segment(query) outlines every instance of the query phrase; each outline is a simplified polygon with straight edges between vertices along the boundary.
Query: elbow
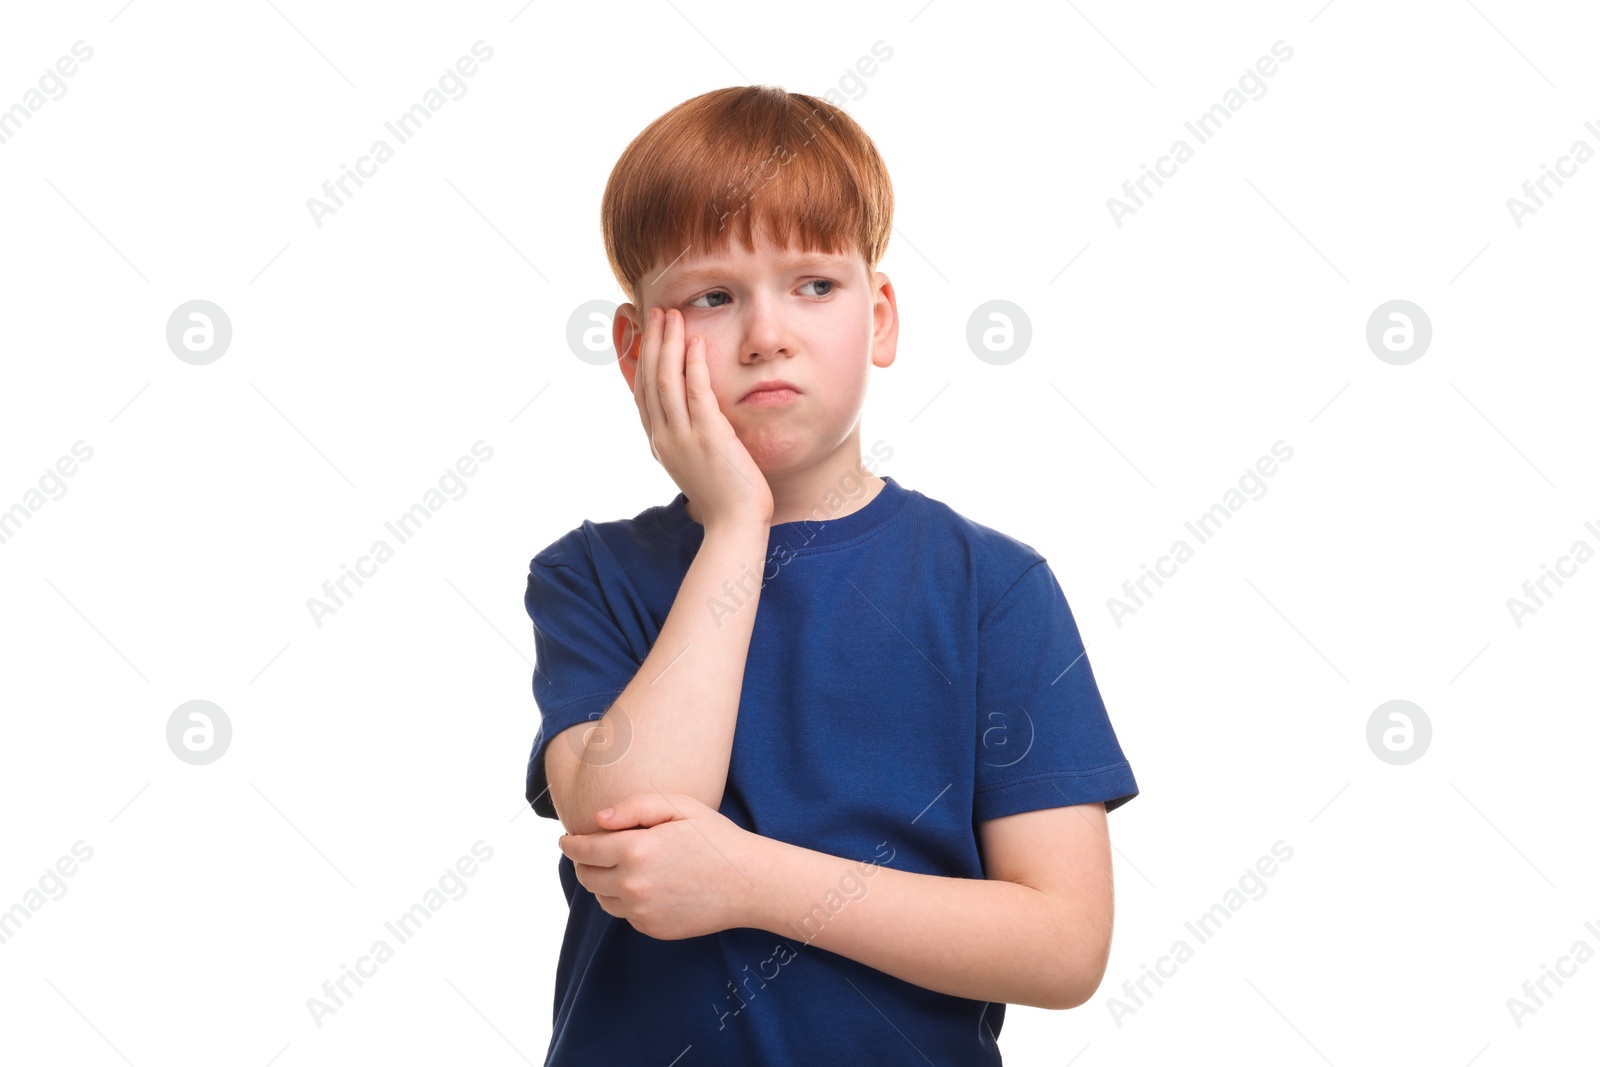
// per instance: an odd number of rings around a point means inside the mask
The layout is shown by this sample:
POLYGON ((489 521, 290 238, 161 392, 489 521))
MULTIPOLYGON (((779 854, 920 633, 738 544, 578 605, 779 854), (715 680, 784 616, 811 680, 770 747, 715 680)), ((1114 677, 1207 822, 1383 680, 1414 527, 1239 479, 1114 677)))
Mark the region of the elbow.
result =
POLYGON ((551 778, 550 798, 558 820, 568 835, 584 835, 593 833, 600 829, 595 817, 605 805, 597 805, 580 800, 582 795, 577 787, 578 767, 572 767, 560 772, 560 785, 555 777, 551 778))
POLYGON ((713 783, 704 781, 678 781, 683 776, 671 773, 652 773, 652 768, 637 769, 618 762, 621 757, 590 757, 586 739, 595 726, 591 721, 568 727, 545 746, 544 767, 550 799, 558 820, 570 835, 592 834, 602 829, 595 820, 596 813, 631 796, 660 788, 660 792, 692 795, 713 810, 720 811, 726 787, 726 777, 716 782, 714 796, 710 788, 713 783))
POLYGON ((1082 1006, 1094 996, 1101 984, 1108 966, 1110 947, 1110 928, 1086 936, 1081 932, 1073 943, 1062 945, 1056 957, 1059 966, 1053 970, 1054 984, 1047 992, 1046 1003, 1039 1005, 1050 1010, 1068 1010, 1082 1006))
MULTIPOLYGON (((581 773, 575 769, 562 787, 551 789, 551 799, 557 818, 568 835, 584 835, 619 829, 618 827, 602 827, 597 820, 598 813, 641 791, 605 789, 592 792, 579 784, 581 773)), ((721 792, 714 799, 684 791, 713 809, 720 811, 722 799, 721 792)))
POLYGON ((566 834, 575 836, 595 833, 599 828, 592 813, 587 816, 575 811, 568 813, 564 813, 558 810, 558 817, 566 834))
POLYGON ((1093 982, 1085 983, 1075 983, 1066 990, 1058 991, 1056 996, 1047 1007, 1051 1010, 1069 1010, 1079 1007, 1088 1002, 1100 985, 1098 976, 1093 982))
POLYGON ((552 800, 559 821, 569 835, 586 835, 598 832, 605 828, 598 825, 597 816, 600 811, 612 806, 614 802, 592 796, 578 788, 575 774, 560 798, 552 791, 552 800))
POLYGON ((1087 974, 1068 970, 1061 975, 1062 981, 1049 991, 1036 1006, 1049 1010, 1070 1010, 1081 1006, 1089 1001, 1100 986, 1104 972, 1103 966, 1098 972, 1087 974))
POLYGON ((553 788, 550 791, 551 802, 557 818, 566 834, 577 835, 592 833, 598 828, 593 811, 586 811, 574 802, 574 797, 566 791, 553 788))

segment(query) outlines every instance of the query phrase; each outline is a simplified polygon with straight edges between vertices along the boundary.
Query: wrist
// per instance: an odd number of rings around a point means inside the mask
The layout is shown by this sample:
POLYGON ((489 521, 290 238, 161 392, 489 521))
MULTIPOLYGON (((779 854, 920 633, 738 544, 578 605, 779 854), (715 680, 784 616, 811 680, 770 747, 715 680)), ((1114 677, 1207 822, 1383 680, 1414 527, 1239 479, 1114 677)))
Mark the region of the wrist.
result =
POLYGON ((764 547, 770 535, 770 519, 764 519, 756 515, 745 515, 734 517, 713 519, 706 527, 706 539, 714 538, 757 539, 764 547))
POLYGON ((750 873, 755 886, 745 897, 744 914, 738 918, 741 926, 774 933, 781 924, 784 890, 790 879, 786 852, 793 849, 784 843, 746 830, 747 838, 741 851, 741 866, 750 873))

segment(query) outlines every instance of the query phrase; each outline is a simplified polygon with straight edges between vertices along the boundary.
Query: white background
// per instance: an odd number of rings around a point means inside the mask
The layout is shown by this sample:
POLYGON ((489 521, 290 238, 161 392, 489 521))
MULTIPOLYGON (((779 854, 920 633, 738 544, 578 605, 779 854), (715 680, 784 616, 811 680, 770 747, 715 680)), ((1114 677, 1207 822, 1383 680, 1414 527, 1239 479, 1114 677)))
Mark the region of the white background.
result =
POLYGON ((604 261, 597 205, 626 142, 663 110, 709 89, 751 81, 840 98, 878 144, 896 182, 895 234, 885 261, 902 317, 899 359, 874 375, 861 438, 894 449, 880 472, 1038 548, 1065 588, 1142 795, 1110 816, 1117 890, 1114 954, 1097 997, 1070 1013, 1011 1007, 1000 1042, 1009 1064, 1156 1064, 1215 1054, 1235 1063, 1488 1065, 1592 1059, 1600 960, 1585 965, 1518 1027, 1506 1002, 1600 923, 1593 842, 1598 562, 1587 563, 1518 627, 1506 601, 1597 527, 1594 302, 1600 160, 1588 163, 1518 228, 1505 202, 1600 124, 1592 8, 1476 2, 1177 5, 906 2, 840 5, 470 3, 466 5, 110 2, 7 7, 0 39, 0 109, 14 105, 81 39, 94 54, 1 148, 0 510, 18 504, 80 439, 94 454, 0 548, 5 660, 0 909, 20 903, 77 840, 94 852, 0 949, 1 1059, 84 1064, 542 1063, 563 917, 555 823, 530 814, 521 792, 537 721, 524 587, 528 558, 581 520, 629 517, 678 491, 651 457, 621 375, 567 348, 568 316, 587 300, 624 300, 604 261), (315 1025, 306 1005, 481 838, 494 858, 337 1013, 315 1025), (319 229, 305 205, 482 38, 495 53, 442 110, 319 229), (494 451, 449 504, 319 628, 306 605, 481 439, 494 451), (1106 605, 1281 439, 1294 457, 1135 614, 1116 622, 1106 605), (232 320, 231 348, 207 367, 180 362, 165 343, 167 317, 190 299, 214 300, 232 320), (1379 360, 1365 343, 1367 317, 1392 298, 1416 302, 1432 320, 1432 346, 1404 367, 1379 360), (216 701, 234 729, 223 759, 191 767, 167 749, 167 719, 188 699, 216 701), (1387 699, 1414 700, 1434 728, 1423 758, 1392 767, 1367 748, 1368 716, 1387 699), (1034 337, 1020 360, 994 367, 966 346, 967 316, 991 298, 1024 308, 1034 337), (1184 930, 1281 839, 1294 854, 1207 944, 1184 930), (1205 145, 1184 131, 1281 39, 1294 54, 1205 145), (1119 228, 1106 202, 1182 136, 1197 154, 1119 228), (1183 937, 1196 954, 1119 1026, 1110 1000, 1183 937), (878 40, 894 52, 868 79, 847 76, 878 40))

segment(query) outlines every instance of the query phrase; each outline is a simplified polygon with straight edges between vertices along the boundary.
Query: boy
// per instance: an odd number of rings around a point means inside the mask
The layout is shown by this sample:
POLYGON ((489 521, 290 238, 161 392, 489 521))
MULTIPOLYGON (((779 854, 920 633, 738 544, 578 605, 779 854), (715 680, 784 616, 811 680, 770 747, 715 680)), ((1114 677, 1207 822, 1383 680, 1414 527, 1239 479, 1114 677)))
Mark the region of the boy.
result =
POLYGON ((1105 970, 1113 919, 1107 813, 1138 795, 1059 584, 1038 552, 866 467, 858 425, 870 368, 893 363, 898 327, 894 288, 877 268, 891 232, 892 189, 873 142, 845 113, 814 97, 759 85, 713 91, 680 104, 647 127, 621 155, 602 199, 603 232, 614 274, 633 301, 618 308, 613 337, 652 452, 683 491, 627 520, 581 523, 531 560, 525 603, 535 626, 534 694, 543 718, 528 766, 525 795, 537 813, 564 823, 558 872, 570 908, 557 970, 550 1065, 996 1064, 1006 1002, 1067 1009, 1091 997, 1105 970))

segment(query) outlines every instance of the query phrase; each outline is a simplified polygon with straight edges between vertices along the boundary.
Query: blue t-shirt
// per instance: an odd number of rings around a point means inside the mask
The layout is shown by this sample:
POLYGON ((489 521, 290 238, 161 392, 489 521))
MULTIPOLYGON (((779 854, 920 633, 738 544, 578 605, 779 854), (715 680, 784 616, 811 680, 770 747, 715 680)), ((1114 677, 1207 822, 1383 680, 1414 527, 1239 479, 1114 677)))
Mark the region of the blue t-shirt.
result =
MULTIPOLYGON (((1063 591, 1037 551, 885 476, 883 488, 862 508, 834 519, 774 524, 751 639, 721 813, 746 830, 850 860, 924 874, 984 878, 977 823, 1030 810, 1104 801, 1109 812, 1138 795, 1135 780, 1112 728, 1063 591)), ((570 909, 556 972, 553 1035, 545 1065, 793 1065, 829 1063, 996 1065, 1005 1006, 935 993, 809 943, 829 917, 825 908, 793 938, 745 927, 682 940, 655 940, 605 912, 562 855, 557 870, 570 909)), ((536 631, 533 694, 543 717, 528 766, 525 795, 539 815, 556 819, 544 770, 545 742, 571 726, 598 719, 641 668, 705 534, 680 495, 627 521, 584 522, 533 557, 524 601, 536 631)))

